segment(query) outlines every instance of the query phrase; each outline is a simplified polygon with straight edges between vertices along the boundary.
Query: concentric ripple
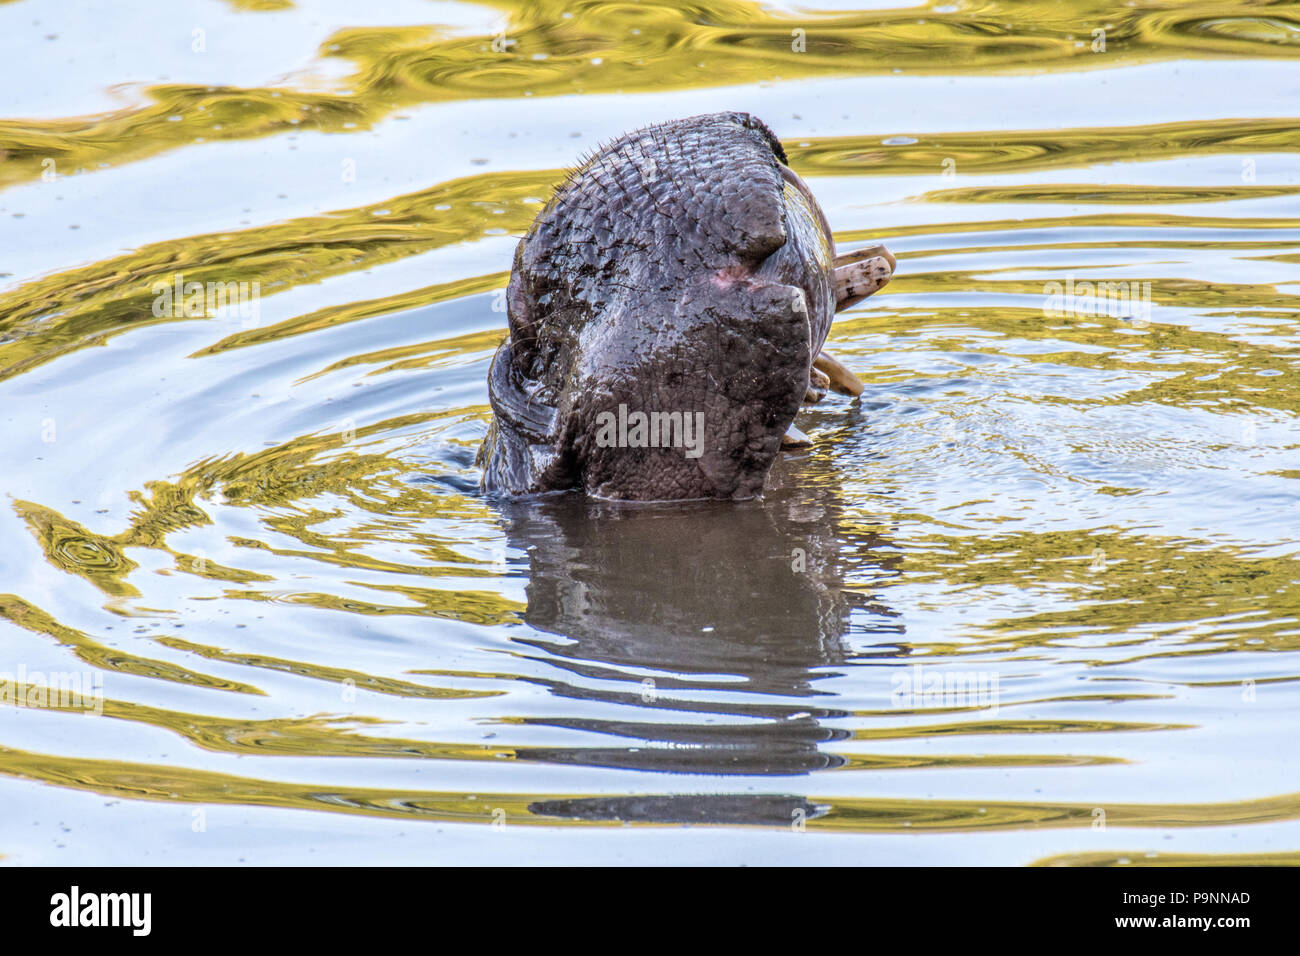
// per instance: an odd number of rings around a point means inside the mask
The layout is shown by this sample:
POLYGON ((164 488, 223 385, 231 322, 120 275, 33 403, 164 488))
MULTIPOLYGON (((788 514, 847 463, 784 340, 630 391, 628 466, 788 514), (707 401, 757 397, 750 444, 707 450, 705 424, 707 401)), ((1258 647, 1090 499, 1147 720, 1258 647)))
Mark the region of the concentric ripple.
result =
MULTIPOLYGON (((608 861, 646 828, 730 862, 798 859, 797 833, 842 859, 1087 866, 1296 864, 1300 825, 1293 739, 1300 659, 1300 138, 1293 76, 1300 22, 1286 5, 1040 2, 827 11, 746 3, 430 5, 426 26, 385 5, 328 25, 318 56, 256 86, 172 80, 120 90, 121 108, 92 115, 0 118, 0 461, 0 786, 9 802, 0 848, 7 861, 156 860, 192 838, 189 813, 212 811, 215 859, 234 861, 271 841, 285 863, 357 838, 371 861, 398 857, 394 834, 511 831, 533 859, 608 861), (783 457, 761 502, 624 507, 567 496, 499 503, 479 496, 473 454, 489 423, 485 372, 505 327, 503 292, 515 244, 570 163, 614 130, 721 107, 752 108, 774 127, 825 208, 841 249, 887 241, 901 266, 886 290, 840 316, 828 345, 867 385, 860 401, 831 398, 800 413, 814 448, 783 457), (257 290, 253 301, 159 309, 159 293, 194 282, 257 290), (305 811, 318 839, 279 829, 305 811), (86 825, 50 840, 43 825, 68 818, 86 825), (183 835, 160 822, 180 807, 183 835)), ((301 29, 301 4, 231 1, 223 12, 252 34, 301 29)), ((42 38, 61 14, 49 0, 0 4, 0 28, 46 17, 42 38)))

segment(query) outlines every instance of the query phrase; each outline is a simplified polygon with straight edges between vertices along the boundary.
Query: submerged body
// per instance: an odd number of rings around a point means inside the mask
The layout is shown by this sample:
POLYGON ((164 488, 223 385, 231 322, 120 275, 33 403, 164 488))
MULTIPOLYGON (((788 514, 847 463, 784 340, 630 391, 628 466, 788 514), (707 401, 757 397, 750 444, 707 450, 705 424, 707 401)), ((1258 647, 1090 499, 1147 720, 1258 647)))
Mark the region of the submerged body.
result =
MULTIPOLYGON (((517 248, 507 296, 510 335, 494 357, 488 381, 494 420, 480 452, 484 490, 513 495, 569 489, 613 499, 747 498, 757 495, 802 402, 820 396, 827 377, 813 370, 837 308, 858 300, 888 281, 893 257, 855 255, 837 268, 833 241, 824 215, 768 128, 746 113, 720 113, 661 124, 627 135, 594 155, 561 186, 517 248)), ((852 391, 851 374, 821 362, 844 391, 852 391)))

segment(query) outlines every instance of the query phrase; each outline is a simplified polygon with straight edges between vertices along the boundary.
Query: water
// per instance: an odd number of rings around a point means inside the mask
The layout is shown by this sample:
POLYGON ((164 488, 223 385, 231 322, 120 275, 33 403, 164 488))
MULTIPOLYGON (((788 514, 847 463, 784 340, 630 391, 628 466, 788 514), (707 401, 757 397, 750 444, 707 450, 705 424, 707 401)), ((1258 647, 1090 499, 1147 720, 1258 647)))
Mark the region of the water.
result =
POLYGON ((771 5, 304 3, 197 0, 116 7, 21 0, 0 5, 0 461, 0 670, 13 676, 0 713, 0 852, 9 863, 523 862, 1179 863, 1300 860, 1295 718, 1300 671, 1300 118, 1300 14, 1295 6, 1221 2, 1186 11, 1080 2, 809 9, 771 5), (900 258, 889 288, 839 317, 829 345, 867 384, 859 403, 833 397, 798 420, 817 445, 781 461, 762 502, 616 508, 566 497, 498 505, 474 494, 473 452, 487 425, 486 368, 505 326, 498 303, 514 246, 567 164, 629 127, 717 109, 748 109, 773 126, 825 208, 841 249, 883 240, 900 258), (184 282, 259 283, 257 300, 188 316, 153 304, 179 277, 184 282), (1131 282, 1136 300, 1095 302, 1080 283, 1131 282), (39 674, 64 681, 64 694, 41 694, 39 674))

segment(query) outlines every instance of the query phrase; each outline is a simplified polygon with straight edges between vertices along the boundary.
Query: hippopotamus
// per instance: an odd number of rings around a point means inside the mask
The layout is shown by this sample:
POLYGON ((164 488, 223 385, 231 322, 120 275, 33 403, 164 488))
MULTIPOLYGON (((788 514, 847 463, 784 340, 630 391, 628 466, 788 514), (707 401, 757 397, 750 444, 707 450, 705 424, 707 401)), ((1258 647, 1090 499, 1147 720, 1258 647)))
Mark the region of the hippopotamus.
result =
POLYGON ((780 449, 809 442, 792 424, 802 404, 823 399, 828 388, 852 396, 863 387, 846 367, 822 351, 834 315, 888 283, 897 261, 882 245, 837 255, 826 216, 769 127, 748 113, 723 112, 647 126, 596 150, 561 183, 517 247, 505 298, 509 332, 490 365, 488 384, 493 419, 478 455, 484 492, 513 496, 574 489, 597 498, 623 500, 748 499, 759 495, 780 449))

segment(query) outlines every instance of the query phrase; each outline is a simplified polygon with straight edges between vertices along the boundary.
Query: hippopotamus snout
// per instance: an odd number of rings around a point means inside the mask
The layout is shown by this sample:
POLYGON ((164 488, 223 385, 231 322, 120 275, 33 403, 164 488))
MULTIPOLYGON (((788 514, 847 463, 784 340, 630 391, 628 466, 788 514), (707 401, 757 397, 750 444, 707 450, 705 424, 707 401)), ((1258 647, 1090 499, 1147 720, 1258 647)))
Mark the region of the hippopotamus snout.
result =
POLYGON ((515 494, 571 489, 615 499, 747 498, 758 495, 802 402, 820 397, 827 386, 851 393, 862 388, 844 367, 819 357, 836 309, 856 302, 888 281, 894 262, 882 248, 836 261, 829 225, 805 183, 787 166, 784 150, 765 125, 744 113, 722 113, 652 126, 622 138, 588 158, 561 186, 518 246, 507 294, 510 335, 494 358, 488 381, 494 420, 480 453, 485 490, 515 494))

